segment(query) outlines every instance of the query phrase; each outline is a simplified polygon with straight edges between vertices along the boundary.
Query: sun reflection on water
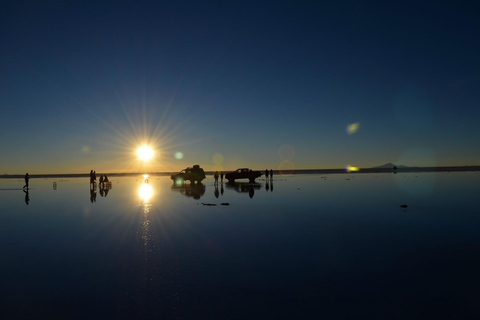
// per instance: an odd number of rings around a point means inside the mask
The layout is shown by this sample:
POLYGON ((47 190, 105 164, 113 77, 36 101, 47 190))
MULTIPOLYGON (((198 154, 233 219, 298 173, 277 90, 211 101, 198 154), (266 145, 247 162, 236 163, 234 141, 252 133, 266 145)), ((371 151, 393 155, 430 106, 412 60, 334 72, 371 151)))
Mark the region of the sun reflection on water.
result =
POLYGON ((153 194, 153 190, 151 186, 147 183, 143 183, 138 190, 138 194, 139 198, 143 201, 143 204, 148 203, 151 198, 153 194))

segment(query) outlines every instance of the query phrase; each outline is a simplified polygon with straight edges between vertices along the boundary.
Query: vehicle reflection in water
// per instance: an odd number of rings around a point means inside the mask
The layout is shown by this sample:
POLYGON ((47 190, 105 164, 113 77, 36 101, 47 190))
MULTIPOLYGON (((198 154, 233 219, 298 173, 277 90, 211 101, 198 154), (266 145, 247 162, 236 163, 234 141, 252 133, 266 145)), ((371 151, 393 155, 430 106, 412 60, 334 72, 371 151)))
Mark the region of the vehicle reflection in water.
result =
POLYGON ((183 195, 188 197, 192 197, 195 199, 199 199, 204 195, 205 191, 205 185, 201 183, 191 184, 193 183, 187 183, 182 180, 176 180, 172 186, 172 188, 171 186, 172 191, 177 191, 179 192, 183 195))
POLYGON ((255 191, 261 189, 261 184, 259 183, 239 182, 228 182, 226 185, 228 189, 232 189, 240 193, 246 193, 248 192, 250 198, 253 198, 255 191))

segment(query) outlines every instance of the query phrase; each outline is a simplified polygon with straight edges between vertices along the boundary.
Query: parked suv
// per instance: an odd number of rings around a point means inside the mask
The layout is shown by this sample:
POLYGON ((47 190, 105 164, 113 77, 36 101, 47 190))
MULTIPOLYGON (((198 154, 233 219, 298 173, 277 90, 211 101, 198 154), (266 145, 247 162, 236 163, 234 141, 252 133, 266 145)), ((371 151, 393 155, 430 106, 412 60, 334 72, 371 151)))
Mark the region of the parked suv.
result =
POLYGON ((236 178, 237 179, 249 179, 250 182, 254 182, 256 178, 260 177, 262 175, 260 171, 252 171, 251 169, 245 168, 241 168, 232 172, 226 173, 225 178, 230 182, 234 182, 236 178))
POLYGON ((176 174, 172 174, 171 177, 172 180, 177 183, 177 182, 190 181, 191 183, 195 183, 196 182, 201 183, 204 178, 205 180, 205 173, 203 169, 198 165, 194 165, 193 167, 189 167, 183 170, 176 174))

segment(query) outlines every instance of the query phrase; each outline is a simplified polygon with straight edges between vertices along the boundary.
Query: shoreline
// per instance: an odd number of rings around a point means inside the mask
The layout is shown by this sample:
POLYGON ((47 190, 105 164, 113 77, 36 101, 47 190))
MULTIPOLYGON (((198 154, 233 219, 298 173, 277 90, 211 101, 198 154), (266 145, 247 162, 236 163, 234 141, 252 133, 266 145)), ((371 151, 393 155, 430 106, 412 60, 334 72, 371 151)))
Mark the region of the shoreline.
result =
MULTIPOLYGON (((395 171, 391 168, 361 168, 357 171, 348 172, 345 168, 337 169, 308 169, 290 170, 282 172, 279 170, 273 170, 274 175, 284 175, 307 174, 351 174, 374 173, 402 173, 425 172, 469 172, 480 171, 480 166, 448 166, 446 167, 414 167, 400 168, 395 171)), ((31 174, 29 178, 89 178, 91 174, 87 173, 81 174, 31 174)), ((105 174, 109 177, 120 177, 139 176, 144 174, 142 173, 99 173, 101 174, 105 174)), ((0 179, 22 179, 26 176, 23 174, 6 174, 0 175, 0 179)), ((169 176, 172 174, 178 172, 151 172, 149 176, 169 176)), ((215 171, 205 171, 205 175, 213 175, 215 171)), ((259 170, 263 174, 263 170, 259 170)), ((223 171, 227 173, 231 171, 223 171)))

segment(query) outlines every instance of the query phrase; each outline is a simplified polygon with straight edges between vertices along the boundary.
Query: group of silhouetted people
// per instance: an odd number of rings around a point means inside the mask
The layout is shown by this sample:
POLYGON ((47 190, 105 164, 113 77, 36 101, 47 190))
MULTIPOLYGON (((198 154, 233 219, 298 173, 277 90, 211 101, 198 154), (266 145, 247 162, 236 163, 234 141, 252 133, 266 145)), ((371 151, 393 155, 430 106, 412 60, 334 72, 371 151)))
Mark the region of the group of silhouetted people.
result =
MULTIPOLYGON (((99 187, 100 195, 105 198, 108 194, 108 193, 111 188, 111 184, 107 176, 108 175, 101 175, 99 181, 99 187)), ((96 202, 96 172, 92 170, 91 169, 90 176, 90 199, 91 203, 96 202)))
MULTIPOLYGON (((91 169, 90 176, 90 185, 91 185, 95 186, 96 182, 96 172, 92 170, 91 169)), ((107 175, 101 175, 99 180, 99 184, 101 184, 109 182, 107 175)))
POLYGON ((219 175, 221 179, 221 182, 223 182, 223 180, 224 175, 223 171, 220 171, 220 173, 217 171, 215 171, 214 176, 215 184, 219 183, 218 182, 219 175))
POLYGON ((270 174, 270 179, 273 180, 273 171, 271 168, 270 171, 267 169, 265 171, 265 178, 268 180, 270 174))

